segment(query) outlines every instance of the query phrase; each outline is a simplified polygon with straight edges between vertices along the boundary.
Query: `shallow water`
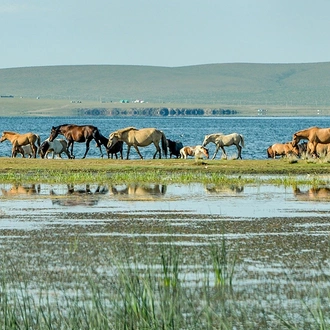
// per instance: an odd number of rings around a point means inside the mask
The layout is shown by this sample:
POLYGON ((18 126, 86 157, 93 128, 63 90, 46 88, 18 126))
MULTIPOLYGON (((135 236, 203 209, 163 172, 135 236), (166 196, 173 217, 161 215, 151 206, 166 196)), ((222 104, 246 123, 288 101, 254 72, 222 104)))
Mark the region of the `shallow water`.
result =
POLYGON ((321 298, 326 309, 329 305, 329 277, 330 187, 323 186, 317 188, 308 186, 292 187, 268 185, 221 186, 199 184, 181 185, 119 185, 109 186, 87 185, 51 185, 47 184, 25 185, 1 184, 0 189, 0 251, 33 282, 65 282, 70 287, 71 271, 86 274, 86 268, 108 273, 113 270, 108 261, 114 258, 124 258, 125 253, 133 253, 138 258, 141 269, 145 267, 144 260, 148 255, 155 260, 162 251, 162 245, 170 244, 180 248, 185 260, 184 277, 189 285, 194 285, 195 272, 189 270, 204 262, 202 257, 212 244, 221 244, 223 237, 227 242, 230 261, 234 253, 237 257, 233 282, 235 302, 248 307, 256 318, 263 308, 279 310, 288 304, 286 312, 294 314, 301 311, 301 296, 311 300, 321 298))
POLYGON ((251 185, 239 186, 235 185, 193 184, 186 185, 176 184, 170 185, 144 184, 103 186, 95 185, 67 185, 61 184, 53 185, 47 184, 25 185, 0 184, 1 211, 2 215, 6 214, 10 217, 14 216, 25 215, 27 210, 35 210, 38 215, 49 212, 54 213, 67 212, 70 207, 72 212, 95 213, 111 209, 112 212, 129 212, 136 213, 169 212, 174 211, 199 215, 218 216, 232 218, 248 219, 274 217, 310 217, 325 214, 330 211, 330 188, 325 186, 315 188, 306 186, 296 187, 289 187, 270 185, 251 185))

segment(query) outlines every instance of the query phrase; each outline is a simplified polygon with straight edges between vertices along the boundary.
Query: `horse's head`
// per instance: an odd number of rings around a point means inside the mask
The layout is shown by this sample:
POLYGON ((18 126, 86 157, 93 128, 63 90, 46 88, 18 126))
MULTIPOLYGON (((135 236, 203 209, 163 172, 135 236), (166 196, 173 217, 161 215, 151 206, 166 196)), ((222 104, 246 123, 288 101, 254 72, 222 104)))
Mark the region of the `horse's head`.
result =
POLYGON ((1 138, 0 139, 0 143, 1 143, 6 140, 6 137, 2 134, 1 138))
POLYGON ((292 146, 295 147, 296 147, 300 140, 300 138, 296 133, 294 134, 293 135, 292 146))
POLYGON ((49 143, 48 141, 44 141, 39 148, 38 152, 41 158, 44 158, 46 153, 49 148, 49 143))
POLYGON ((204 140, 202 144, 202 147, 205 147, 210 141, 210 135, 206 135, 204 138, 204 140))
POLYGON ((49 137, 49 141, 51 142, 57 137, 60 132, 60 128, 59 126, 55 127, 53 126, 51 130, 50 136, 49 137))
POLYGON ((204 152, 204 154, 207 158, 208 160, 209 158, 209 150, 207 148, 203 147, 202 148, 204 152))
POLYGON ((267 149, 267 154, 268 158, 274 158, 274 153, 272 147, 273 146, 269 146, 267 149))
POLYGON ((107 145, 108 148, 112 148, 119 140, 119 136, 118 132, 114 132, 109 135, 109 139, 107 145))

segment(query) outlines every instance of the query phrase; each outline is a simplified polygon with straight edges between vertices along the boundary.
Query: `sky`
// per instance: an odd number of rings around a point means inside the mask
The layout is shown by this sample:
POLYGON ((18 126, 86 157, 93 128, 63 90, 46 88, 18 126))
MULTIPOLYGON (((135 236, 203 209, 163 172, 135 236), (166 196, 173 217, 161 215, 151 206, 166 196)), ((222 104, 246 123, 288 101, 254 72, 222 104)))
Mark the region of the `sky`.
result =
POLYGON ((56 0, 0 0, 0 41, 1 45, 0 58, 0 68, 66 65, 133 65, 174 67, 218 63, 310 63, 330 61, 330 37, 330 0, 324 0, 133 0, 56 0))

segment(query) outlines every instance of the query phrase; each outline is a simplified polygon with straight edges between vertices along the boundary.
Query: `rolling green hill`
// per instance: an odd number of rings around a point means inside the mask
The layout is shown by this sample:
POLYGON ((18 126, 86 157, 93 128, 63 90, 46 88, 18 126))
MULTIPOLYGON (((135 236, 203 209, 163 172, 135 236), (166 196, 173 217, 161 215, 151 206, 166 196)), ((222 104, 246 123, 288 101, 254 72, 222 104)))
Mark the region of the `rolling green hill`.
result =
MULTIPOLYGON (((63 66, 17 68, 0 69, 0 95, 7 96, 11 95, 15 98, 32 99, 63 100, 75 103, 76 101, 104 103, 105 108, 113 107, 113 104, 123 100, 133 101, 137 99, 146 101, 151 104, 160 104, 186 106, 198 105, 242 107, 246 106, 261 107, 330 107, 330 62, 324 63, 296 64, 215 64, 178 67, 125 66, 109 65, 63 66)), ((0 110, 7 106, 1 103, 5 103, 3 96, 0 101, 0 110)), ((74 107, 67 106, 68 110, 74 107)))

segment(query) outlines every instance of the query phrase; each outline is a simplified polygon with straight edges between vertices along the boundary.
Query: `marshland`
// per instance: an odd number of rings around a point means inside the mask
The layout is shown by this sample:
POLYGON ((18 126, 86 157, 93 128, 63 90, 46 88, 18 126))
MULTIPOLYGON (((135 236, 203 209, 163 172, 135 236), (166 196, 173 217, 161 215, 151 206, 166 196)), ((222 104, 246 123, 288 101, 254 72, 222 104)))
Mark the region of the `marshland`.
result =
MULTIPOLYGON (((51 127, 65 122, 88 123, 99 127, 104 135, 124 126, 159 127, 169 138, 182 141, 188 145, 201 143, 205 134, 218 131, 243 133, 246 142, 242 152, 242 160, 236 160, 236 147, 228 147, 228 160, 221 159, 221 153, 214 159, 152 159, 154 146, 139 149, 145 158, 141 161, 132 150, 130 160, 99 158, 98 149, 92 144, 86 159, 81 159, 85 150, 84 144, 74 144, 75 159, 42 159, 10 158, 11 147, 7 140, 0 145, 1 167, 0 180, 1 280, 1 326, 8 329, 21 327, 37 329, 53 328, 144 329, 232 329, 329 328, 329 259, 329 218, 330 180, 328 159, 303 159, 299 158, 267 159, 266 150, 271 143, 290 140, 294 131, 314 125, 326 126, 327 117, 279 118, 63 118, 5 118, 1 122, 1 130, 33 131, 41 135, 41 141, 49 136, 51 127)), ((214 153, 214 146, 210 145, 210 154, 214 153)))
POLYGON ((1 235, 1 326, 9 329, 21 327, 37 329, 53 328, 144 329, 221 329, 320 328, 329 326, 329 223, 330 177, 328 160, 279 159, 275 160, 221 160, 169 159, 119 160, 87 158, 83 159, 29 159, 1 157, 0 225, 1 235))

